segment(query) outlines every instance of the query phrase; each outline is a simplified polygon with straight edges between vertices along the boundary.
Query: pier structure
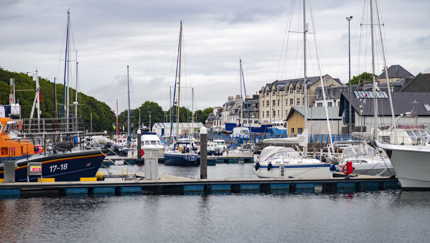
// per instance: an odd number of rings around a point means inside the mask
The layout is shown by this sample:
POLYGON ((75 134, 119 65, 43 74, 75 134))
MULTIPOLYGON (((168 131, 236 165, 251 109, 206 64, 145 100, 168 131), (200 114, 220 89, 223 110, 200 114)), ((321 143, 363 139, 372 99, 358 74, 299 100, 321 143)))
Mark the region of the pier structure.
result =
POLYGON ((117 178, 104 181, 55 182, 36 182, 14 183, 0 183, 0 198, 11 197, 25 197, 55 195, 59 196, 78 195, 98 195, 109 194, 114 195, 137 194, 173 194, 177 195, 198 194, 207 194, 256 193, 264 193, 268 194, 285 193, 350 193, 376 191, 394 189, 401 189, 398 180, 394 178, 371 176, 359 176, 350 178, 314 179, 299 180, 295 179, 199 179, 168 176, 163 176, 158 180, 135 179, 127 180, 117 178))

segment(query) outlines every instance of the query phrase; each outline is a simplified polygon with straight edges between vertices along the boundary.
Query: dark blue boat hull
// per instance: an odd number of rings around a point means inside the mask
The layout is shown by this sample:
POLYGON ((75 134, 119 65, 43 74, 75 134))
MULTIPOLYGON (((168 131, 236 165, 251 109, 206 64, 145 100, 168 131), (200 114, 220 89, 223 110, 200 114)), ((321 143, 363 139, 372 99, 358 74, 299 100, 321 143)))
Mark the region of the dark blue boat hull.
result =
POLYGON ((173 154, 165 153, 164 156, 164 163, 165 165, 176 166, 198 166, 200 163, 200 156, 195 154, 185 154, 187 153, 181 154, 173 154))
MULTIPOLYGON (((76 152, 64 154, 50 155, 39 158, 31 159, 17 163, 17 167, 15 170, 15 182, 25 182, 29 179, 32 181, 36 181, 37 177, 32 177, 28 178, 27 175, 28 162, 42 162, 42 172, 43 178, 55 178, 55 181, 79 181, 81 177, 94 177, 100 167, 105 155, 99 151, 85 151, 81 152, 76 152)), ((0 179, 4 176, 3 168, 0 168, 0 179)))

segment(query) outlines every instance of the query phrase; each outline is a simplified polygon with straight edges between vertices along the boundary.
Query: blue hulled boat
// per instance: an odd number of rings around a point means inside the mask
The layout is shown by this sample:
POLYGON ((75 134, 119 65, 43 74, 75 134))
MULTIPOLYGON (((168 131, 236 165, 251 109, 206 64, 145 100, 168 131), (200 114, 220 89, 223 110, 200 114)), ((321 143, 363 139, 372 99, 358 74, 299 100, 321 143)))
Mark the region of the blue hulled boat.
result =
MULTIPOLYGON (((31 156, 27 159, 16 160, 15 179, 16 182, 36 181, 37 177, 27 177, 28 162, 40 162, 42 166, 42 178, 55 178, 55 181, 79 181, 81 177, 94 177, 100 167, 105 155, 101 151, 95 150, 90 151, 85 151, 71 152, 59 154, 41 155, 37 155, 31 156)), ((0 178, 4 177, 3 165, 0 163, 0 178)))
POLYGON ((166 165, 179 166, 198 166, 200 163, 200 157, 198 153, 196 152, 197 148, 192 141, 186 140, 182 140, 175 143, 172 151, 168 151, 164 153, 164 164, 166 165))

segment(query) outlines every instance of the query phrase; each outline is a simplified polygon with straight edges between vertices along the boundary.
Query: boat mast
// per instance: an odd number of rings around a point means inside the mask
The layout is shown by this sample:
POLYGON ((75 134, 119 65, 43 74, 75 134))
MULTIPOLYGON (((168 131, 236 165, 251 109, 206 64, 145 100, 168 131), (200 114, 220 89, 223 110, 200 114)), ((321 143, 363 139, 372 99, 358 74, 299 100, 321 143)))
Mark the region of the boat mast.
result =
MULTIPOLYGON (((179 41, 178 40, 177 60, 176 66, 175 81, 173 99, 173 105, 172 109, 176 104, 176 136, 179 136, 179 132, 180 112, 180 91, 181 71, 181 66, 182 46, 182 19, 180 22, 179 41)), ((170 135, 172 136, 173 123, 173 119, 171 122, 170 131, 170 135)))
POLYGON ((119 136, 119 121, 118 117, 119 113, 118 106, 118 97, 116 100, 116 127, 115 125, 116 131, 116 142, 118 142, 119 136))
POLYGON ((127 87, 128 93, 127 91, 128 97, 128 104, 127 121, 127 141, 129 145, 130 143, 131 138, 130 125, 130 91, 129 74, 129 65, 127 65, 127 87))
POLYGON ((308 146, 308 140, 307 131, 306 126, 307 128, 308 108, 308 99, 307 94, 308 96, 307 83, 307 65, 306 44, 307 25, 306 20, 306 5, 305 0, 303 0, 303 46, 304 66, 304 104, 305 108, 304 121, 304 131, 303 131, 305 138, 304 153, 307 154, 308 146))
POLYGON ((66 35, 66 39, 64 67, 64 82, 63 84, 64 88, 63 109, 64 113, 64 117, 66 121, 66 133, 69 129, 69 93, 68 88, 70 75, 69 66, 69 59, 70 37, 69 39, 70 31, 70 10, 67 10, 67 20, 66 35))
POLYGON ((239 68, 240 76, 240 110, 239 121, 239 125, 242 126, 243 120, 243 111, 244 101, 243 97, 242 82, 243 84, 242 77, 242 61, 240 58, 240 70, 239 68))
POLYGON ((376 133, 379 125, 378 114, 378 107, 376 91, 377 93, 377 87, 375 75, 375 60, 374 39, 374 34, 373 13, 373 2, 374 1, 370 0, 370 18, 371 38, 371 43, 372 63, 372 70, 373 94, 374 114, 374 133, 373 135, 375 139, 376 137, 376 133))
POLYGON ((75 93, 74 110, 75 131, 78 131, 78 68, 79 64, 78 59, 78 51, 76 51, 76 70, 76 76, 75 93))
POLYGON ((193 87, 191 88, 192 92, 192 121, 191 128, 192 134, 191 132, 193 139, 194 137, 194 89, 193 87))
POLYGON ((376 0, 375 4, 377 16, 378 24, 379 35, 381 43, 381 47, 384 65, 385 79, 386 79, 388 96, 389 98, 390 106, 392 117, 392 126, 395 127, 396 127, 395 114, 393 105, 392 96, 389 79, 388 73, 388 69, 386 61, 385 51, 382 33, 381 28, 382 25, 381 24, 379 10, 377 1, 376 0))

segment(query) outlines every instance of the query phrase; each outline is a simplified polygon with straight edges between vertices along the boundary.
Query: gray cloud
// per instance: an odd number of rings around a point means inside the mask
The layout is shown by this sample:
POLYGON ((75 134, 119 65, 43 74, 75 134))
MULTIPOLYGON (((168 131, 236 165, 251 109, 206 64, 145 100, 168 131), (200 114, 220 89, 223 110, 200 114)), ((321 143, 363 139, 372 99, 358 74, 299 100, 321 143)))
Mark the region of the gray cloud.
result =
MULTIPOLYGON (((29 72, 37 68, 45 78, 62 77, 66 18, 65 13, 69 7, 72 13, 73 46, 79 50, 80 72, 80 86, 85 92, 107 102, 113 109, 118 97, 121 110, 126 107, 125 65, 131 64, 132 90, 132 106, 136 107, 146 100, 155 100, 167 108, 169 91, 174 79, 179 20, 184 19, 184 67, 183 74, 184 86, 195 86, 197 108, 222 104, 227 96, 239 93, 238 58, 242 58, 244 62, 248 93, 254 93, 267 82, 276 79, 302 76, 302 55, 300 35, 289 33, 288 49, 282 53, 286 27, 292 17, 292 29, 301 30, 301 1, 274 0, 269 2, 240 0, 236 1, 220 0, 201 1, 195 0, 179 1, 131 0, 117 1, 111 0, 67 1, 23 1, 1 0, 0 21, 2 32, 0 40, 0 66, 14 71, 29 72)), ((308 2, 314 13, 307 16, 315 18, 315 22, 322 72, 347 80, 347 23, 344 16, 353 15, 352 29, 352 64, 353 74, 369 70, 370 57, 369 36, 365 34, 367 26, 360 26, 360 22, 367 23, 362 17, 364 1, 317 0, 308 2)), ((408 1, 395 0, 381 2, 384 26, 384 37, 389 64, 400 64, 413 73, 429 71, 428 57, 430 53, 428 14, 430 10, 430 2, 422 0, 408 1)), ((316 55, 313 45, 309 46, 309 75, 319 74, 315 59, 316 55)), ((184 103, 190 104, 189 91, 184 91, 184 103)), ((383 65, 379 57, 378 70, 383 65)), ((314 41, 309 35, 309 44, 314 41)))

